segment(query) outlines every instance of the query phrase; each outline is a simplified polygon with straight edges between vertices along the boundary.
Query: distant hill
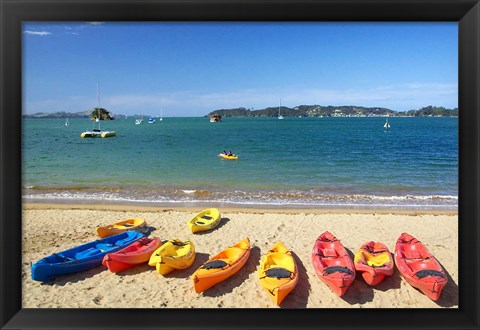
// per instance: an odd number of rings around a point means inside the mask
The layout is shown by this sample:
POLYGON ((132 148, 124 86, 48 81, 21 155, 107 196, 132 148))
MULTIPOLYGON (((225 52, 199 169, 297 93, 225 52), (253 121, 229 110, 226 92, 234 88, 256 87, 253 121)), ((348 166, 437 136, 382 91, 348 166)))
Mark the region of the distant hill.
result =
POLYGON ((458 116, 458 108, 451 109, 447 109, 443 107, 440 107, 429 106, 416 110, 411 110, 404 112, 399 112, 399 114, 407 116, 422 117, 454 117, 458 116))
POLYGON ((73 113, 67 112, 61 111, 63 112, 50 112, 52 113, 41 112, 33 114, 25 114, 21 116, 24 118, 35 118, 39 119, 46 118, 89 118, 92 112, 92 110, 88 110, 86 111, 73 113))
MULTIPOLYGON (((387 108, 375 107, 347 106, 331 106, 309 105, 301 105, 293 108, 282 106, 280 110, 281 115, 285 117, 352 117, 391 116, 430 117, 428 116, 441 117, 447 117, 458 116, 458 109, 448 109, 441 107, 428 106, 418 110, 412 110, 401 112, 395 111, 387 108)), ((279 107, 271 107, 255 110, 241 107, 230 109, 221 109, 215 110, 206 115, 206 117, 212 115, 220 115, 224 117, 277 117, 279 112, 279 107)))
MULTIPOLYGON (((68 112, 55 112, 47 113, 43 112, 27 115, 29 114, 24 114, 21 118, 36 119, 59 118, 89 118, 93 120, 98 117, 102 120, 113 120, 116 116, 110 114, 106 109, 102 108, 95 108, 88 110, 74 113, 68 112)), ((123 115, 118 115, 121 116, 123 115)))

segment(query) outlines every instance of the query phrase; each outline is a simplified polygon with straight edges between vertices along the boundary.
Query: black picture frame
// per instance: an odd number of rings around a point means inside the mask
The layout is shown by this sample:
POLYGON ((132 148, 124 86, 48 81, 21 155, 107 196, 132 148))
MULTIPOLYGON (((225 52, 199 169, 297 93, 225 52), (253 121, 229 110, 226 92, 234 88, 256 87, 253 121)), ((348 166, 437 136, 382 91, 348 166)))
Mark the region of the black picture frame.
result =
POLYGON ((0 210, 1 214, 0 223, 0 329, 108 329, 203 329, 299 329, 304 328, 327 329, 479 329, 479 236, 480 140, 479 128, 480 92, 480 5, 478 0, 345 0, 330 1, 314 0, 197 0, 139 0, 109 1, 71 0, 0 0, 1 20, 1 89, 0 210), (373 21, 396 21, 419 22, 450 21, 459 23, 459 260, 459 308, 447 309, 197 309, 22 309, 21 258, 22 219, 21 182, 22 157, 21 152, 22 65, 21 21, 373 21))

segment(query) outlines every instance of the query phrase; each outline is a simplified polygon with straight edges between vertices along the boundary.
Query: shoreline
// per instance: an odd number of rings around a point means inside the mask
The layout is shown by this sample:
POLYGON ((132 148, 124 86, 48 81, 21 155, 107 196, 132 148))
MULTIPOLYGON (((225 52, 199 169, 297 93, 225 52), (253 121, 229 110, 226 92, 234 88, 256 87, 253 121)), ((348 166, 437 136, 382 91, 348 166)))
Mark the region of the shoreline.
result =
MULTIPOLYGON (((311 207, 302 206, 297 207, 285 206, 280 207, 276 205, 259 205, 255 206, 245 205, 239 205, 235 206, 220 206, 222 212, 235 213, 247 213, 262 214, 266 213, 297 214, 374 214, 419 215, 454 215, 458 216, 458 209, 450 210, 444 209, 434 210, 430 209, 386 208, 357 208, 311 207)), ((87 203, 57 202, 30 202, 22 202, 22 209, 27 210, 46 210, 50 209, 73 210, 88 210, 142 212, 161 212, 171 211, 194 212, 203 208, 212 207, 216 207, 202 204, 189 206, 169 205, 144 205, 113 203, 105 203, 101 204, 87 203)))

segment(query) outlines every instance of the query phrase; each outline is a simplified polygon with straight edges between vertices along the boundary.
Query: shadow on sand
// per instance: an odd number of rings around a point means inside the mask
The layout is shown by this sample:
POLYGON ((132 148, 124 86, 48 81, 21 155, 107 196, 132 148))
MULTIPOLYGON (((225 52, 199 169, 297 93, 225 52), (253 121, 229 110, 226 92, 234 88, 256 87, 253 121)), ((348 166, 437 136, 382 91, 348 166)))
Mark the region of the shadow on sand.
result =
POLYGON ((51 286, 56 285, 63 286, 69 283, 76 283, 92 277, 104 271, 109 271, 106 267, 102 265, 83 271, 73 273, 64 275, 60 275, 51 281, 47 281, 42 283, 42 285, 47 285, 51 286))
POLYGON ((212 229, 205 231, 203 231, 195 233, 195 235, 202 235, 209 234, 218 230, 228 223, 231 220, 228 218, 221 218, 221 220, 217 226, 212 229))
POLYGON ((307 306, 309 294, 311 287, 308 274, 306 269, 303 263, 297 255, 292 251, 292 256, 294 257, 296 264, 298 268, 298 275, 299 279, 297 285, 289 295, 284 299, 280 305, 281 308, 306 308, 307 306))
POLYGON ((141 227, 133 229, 130 230, 133 231, 146 235, 144 236, 148 236, 154 231, 158 229, 154 227, 146 225, 146 226, 141 227))
POLYGON ((439 299, 435 303, 442 307, 451 307, 459 305, 459 289, 457 283, 455 283, 453 279, 445 267, 441 264, 442 267, 447 277, 447 283, 443 290, 441 295, 439 299))
POLYGON ((144 272, 149 271, 155 271, 156 269, 157 268, 148 265, 148 262, 146 262, 133 266, 133 267, 123 271, 116 273, 114 273, 118 276, 123 276, 121 277, 128 276, 132 276, 137 275, 144 272))
POLYGON ((185 269, 180 269, 174 270, 171 272, 165 275, 165 277, 170 278, 183 278, 187 279, 188 278, 202 265, 209 259, 209 254, 196 252, 195 259, 192 265, 185 269))

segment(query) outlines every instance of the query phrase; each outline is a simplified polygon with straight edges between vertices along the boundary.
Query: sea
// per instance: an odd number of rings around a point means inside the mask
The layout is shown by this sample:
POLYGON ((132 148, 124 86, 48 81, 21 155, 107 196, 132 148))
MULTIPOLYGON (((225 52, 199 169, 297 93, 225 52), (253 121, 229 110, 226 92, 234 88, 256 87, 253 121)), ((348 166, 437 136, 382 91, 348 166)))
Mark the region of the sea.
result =
POLYGON ((94 123, 88 119, 69 119, 70 126, 65 126, 65 119, 24 119, 22 125, 22 166, 23 202, 104 204, 127 204, 151 206, 182 206, 288 208, 411 209, 416 210, 456 210, 458 206, 458 118, 434 117, 389 117, 390 129, 384 130, 385 117, 362 117, 272 118, 223 118, 222 123, 211 123, 208 117, 184 118, 167 118, 150 125, 146 117, 141 125, 135 125, 135 117, 100 122, 101 130, 115 130, 118 136, 109 138, 80 138, 82 132, 93 128, 94 123), (231 151, 239 156, 239 160, 226 160, 217 156, 224 151, 231 151))

